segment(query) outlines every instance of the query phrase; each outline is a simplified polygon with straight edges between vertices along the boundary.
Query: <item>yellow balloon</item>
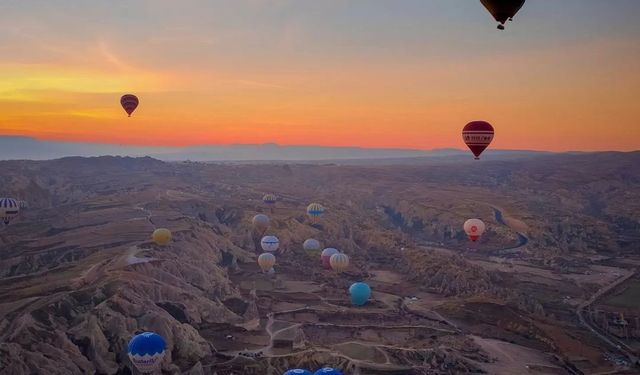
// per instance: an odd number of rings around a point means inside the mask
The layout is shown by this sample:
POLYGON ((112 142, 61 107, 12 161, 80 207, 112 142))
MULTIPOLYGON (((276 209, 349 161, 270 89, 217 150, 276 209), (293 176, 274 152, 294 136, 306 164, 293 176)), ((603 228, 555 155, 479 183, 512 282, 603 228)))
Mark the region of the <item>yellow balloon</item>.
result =
POLYGON ((163 228, 159 228, 154 231, 152 237, 153 240, 157 245, 164 246, 168 245, 171 241, 172 240, 172 236, 171 232, 167 229, 163 228))

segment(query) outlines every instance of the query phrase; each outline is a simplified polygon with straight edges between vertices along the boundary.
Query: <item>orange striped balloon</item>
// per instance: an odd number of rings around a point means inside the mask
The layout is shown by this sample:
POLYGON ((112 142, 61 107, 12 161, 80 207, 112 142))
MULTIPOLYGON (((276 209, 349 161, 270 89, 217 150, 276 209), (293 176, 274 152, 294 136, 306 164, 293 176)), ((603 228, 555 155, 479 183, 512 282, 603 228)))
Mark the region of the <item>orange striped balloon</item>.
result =
POLYGON ((276 257, 271 253, 262 253, 258 258, 258 263, 261 269, 265 272, 270 270, 275 265, 276 261, 276 257))
POLYGON ((137 107, 139 103, 139 102, 138 98, 134 95, 130 94, 126 94, 121 97, 120 101, 121 105, 128 115, 130 117, 137 107))
POLYGON ((348 269, 349 265, 349 257, 345 254, 341 253, 337 253, 337 254, 332 255, 330 259, 330 265, 333 270, 339 273, 344 271, 348 269))

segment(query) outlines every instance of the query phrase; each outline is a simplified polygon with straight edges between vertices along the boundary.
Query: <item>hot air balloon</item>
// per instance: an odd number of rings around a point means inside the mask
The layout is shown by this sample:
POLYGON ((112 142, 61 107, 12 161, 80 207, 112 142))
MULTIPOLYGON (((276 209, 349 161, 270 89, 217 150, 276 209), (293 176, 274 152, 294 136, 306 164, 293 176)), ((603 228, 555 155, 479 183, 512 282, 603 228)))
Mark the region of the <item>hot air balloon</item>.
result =
POLYGON ((311 238, 306 240, 305 240, 303 244, 303 249, 308 252, 316 252, 321 250, 321 245, 319 241, 315 239, 311 238))
POLYGON ((131 361, 140 372, 145 373, 151 373, 161 368, 161 364, 165 354, 166 344, 163 337, 153 332, 144 332, 132 338, 128 345, 128 354, 131 361))
POLYGON ((272 205, 276 203, 277 201, 277 197, 275 194, 271 194, 271 193, 269 194, 265 194, 263 197, 263 201, 265 204, 272 205))
POLYGON ((371 295, 371 290, 368 284, 361 282, 356 283, 352 284, 349 290, 351 296, 351 300, 352 304, 358 306, 362 306, 366 304, 369 299, 371 295))
POLYGON ((311 372, 305 369, 293 369, 285 372, 283 375, 313 375, 311 372))
POLYGON ((480 238, 484 232, 486 228, 484 222, 479 219, 468 219, 464 224, 464 230, 470 239, 475 242, 480 238))
POLYGON ((469 148, 475 156, 475 160, 479 160, 480 154, 489 146, 493 139, 494 135, 494 128, 488 122, 482 121, 474 121, 467 124, 464 128, 462 134, 464 142, 469 148))
POLYGON ((0 219, 7 225, 19 214, 20 208, 18 201, 12 198, 0 198, 0 219))
POLYGON ((525 0, 480 0, 484 6, 491 14, 498 23, 499 21, 498 29, 504 30, 504 25, 507 21, 512 19, 525 3, 525 0))
POLYGON ((344 374, 340 371, 336 369, 330 367, 326 367, 321 369, 320 369, 315 372, 314 375, 342 375, 344 374))
POLYGON ((333 255, 339 253, 338 249, 332 248, 326 248, 322 251, 321 256, 321 258, 322 264, 325 269, 331 269, 330 260, 333 255))
POLYGON ((307 214, 310 218, 313 223, 317 222, 324 213, 325 209, 321 204, 317 203, 312 203, 308 205, 307 210, 307 214))
POLYGON ((21 200, 19 202, 18 200, 19 208, 22 209, 28 209, 29 207, 29 205, 27 201, 21 200))
POLYGON ((120 102, 124 110, 125 110, 129 117, 131 117, 131 115, 135 110, 138 106, 139 102, 138 98, 134 95, 130 94, 126 94, 121 97, 120 102))
POLYGON ((268 216, 264 214, 258 214, 253 217, 252 222, 253 225, 257 230, 262 231, 266 230, 268 228, 270 220, 268 216))
POLYGON ((277 237, 273 236, 264 236, 261 240, 261 245, 262 249, 266 252, 274 252, 278 250, 279 246, 279 240, 277 237))
POLYGON ((346 254, 340 253, 336 253, 330 257, 330 268, 339 273, 344 271, 348 269, 349 265, 349 258, 346 254))
POLYGON ((154 231, 152 235, 153 242, 160 246, 164 246, 168 245, 171 241, 172 240, 172 236, 171 232, 167 229, 163 228, 159 228, 154 231))
POLYGON ((270 271, 268 270, 272 269, 276 262, 276 257, 271 253, 262 253, 258 258, 258 263, 261 269, 265 272, 270 271))

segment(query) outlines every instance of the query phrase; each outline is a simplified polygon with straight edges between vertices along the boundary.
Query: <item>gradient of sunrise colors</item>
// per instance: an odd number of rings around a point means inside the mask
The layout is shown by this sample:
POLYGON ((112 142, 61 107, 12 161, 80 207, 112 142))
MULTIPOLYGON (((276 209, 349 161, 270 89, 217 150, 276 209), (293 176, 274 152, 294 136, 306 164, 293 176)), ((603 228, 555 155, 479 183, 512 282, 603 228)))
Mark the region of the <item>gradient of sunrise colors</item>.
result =
POLYGON ((463 148, 459 131, 469 120, 484 119, 494 124, 497 134, 492 147, 506 149, 572 150, 640 150, 640 0, 529 0, 505 33, 497 31, 493 20, 477 0, 232 0, 28 1, 0 3, 0 135, 25 135, 46 139, 151 145, 231 144, 267 143, 431 149, 445 147, 463 148), (138 95, 142 103, 130 120, 119 106, 120 95, 130 92, 138 95))

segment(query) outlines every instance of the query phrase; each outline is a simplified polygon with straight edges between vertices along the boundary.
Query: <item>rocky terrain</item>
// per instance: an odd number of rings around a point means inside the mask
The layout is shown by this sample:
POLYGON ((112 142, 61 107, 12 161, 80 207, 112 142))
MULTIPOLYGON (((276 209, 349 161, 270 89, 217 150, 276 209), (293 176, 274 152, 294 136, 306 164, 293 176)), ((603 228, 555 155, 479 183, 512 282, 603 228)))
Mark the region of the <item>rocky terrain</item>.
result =
POLYGON ((169 352, 162 366, 165 374, 245 374, 280 375, 288 367, 340 366, 349 374, 386 374, 519 373, 564 374, 632 371, 630 363, 608 361, 609 355, 622 355, 577 321, 576 307, 621 277, 636 272, 640 242, 640 153, 602 153, 598 154, 546 155, 488 162, 434 161, 323 164, 235 164, 165 163, 149 158, 68 158, 43 162, 17 161, 0 162, 3 173, 2 195, 27 200, 30 206, 11 225, 0 230, 0 374, 132 374, 126 352, 127 342, 134 333, 150 329, 166 337, 169 352), (261 211, 273 219, 266 233, 277 235, 281 243, 274 277, 261 273, 255 261, 260 235, 251 228, 251 217, 261 211), (350 255, 351 270, 338 276, 321 268, 316 254, 304 253, 301 243, 311 236, 350 255), (365 280, 375 290, 371 303, 361 309, 350 306, 346 291, 352 282, 365 280), (487 223, 488 231, 476 245, 468 243, 461 226, 468 217, 479 217, 487 223), (309 223, 304 210, 309 202, 322 202, 328 209, 319 226, 309 223), (171 229, 175 241, 164 249, 150 242, 151 231, 161 226, 171 229), (265 192, 276 192, 281 200, 273 207, 265 207, 260 199, 265 192))

